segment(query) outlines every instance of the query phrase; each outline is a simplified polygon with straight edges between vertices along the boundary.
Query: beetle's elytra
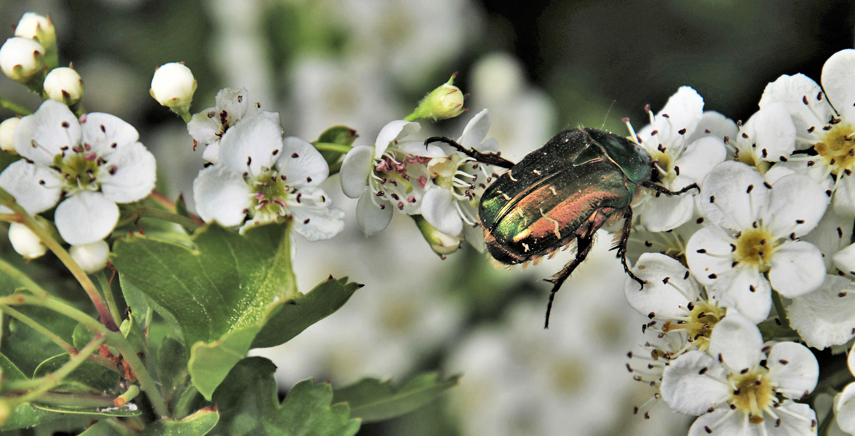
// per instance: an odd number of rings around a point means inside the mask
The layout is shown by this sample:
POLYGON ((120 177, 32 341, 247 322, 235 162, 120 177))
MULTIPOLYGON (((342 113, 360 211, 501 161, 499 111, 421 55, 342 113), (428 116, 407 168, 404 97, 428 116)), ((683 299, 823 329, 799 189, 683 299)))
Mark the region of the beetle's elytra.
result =
POLYGON ((545 324, 547 329, 554 295, 576 267, 584 261, 591 249, 595 232, 603 225, 625 220, 615 248, 626 273, 643 286, 643 282, 631 273, 626 263, 625 253, 632 222, 632 210, 630 206, 639 186, 650 188, 667 195, 678 195, 698 186, 693 184, 675 193, 656 184, 656 163, 644 149, 626 138, 599 129, 581 128, 560 132, 541 147, 514 164, 492 153, 485 154, 465 149, 446 138, 430 138, 425 142, 438 141, 446 142, 479 161, 509 169, 483 192, 479 212, 488 251, 495 260, 508 265, 539 261, 542 257, 551 255, 572 242, 576 242, 576 257, 550 279, 545 279, 553 284, 547 308, 545 324))

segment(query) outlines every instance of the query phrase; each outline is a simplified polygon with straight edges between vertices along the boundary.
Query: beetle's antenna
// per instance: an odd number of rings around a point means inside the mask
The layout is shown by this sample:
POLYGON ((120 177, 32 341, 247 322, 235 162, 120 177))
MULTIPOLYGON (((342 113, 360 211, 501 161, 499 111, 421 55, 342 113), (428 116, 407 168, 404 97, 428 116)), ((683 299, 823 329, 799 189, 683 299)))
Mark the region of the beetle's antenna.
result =
POLYGON ((499 152, 495 152, 481 153, 473 148, 467 149, 450 138, 442 137, 430 137, 423 142, 426 146, 433 142, 442 142, 454 148, 458 151, 480 162, 504 168, 511 168, 516 164, 501 157, 499 152))
POLYGON ((601 126, 601 130, 604 130, 604 128, 608 118, 610 112, 616 102, 616 100, 613 100, 608 109, 604 117, 604 120, 601 126))

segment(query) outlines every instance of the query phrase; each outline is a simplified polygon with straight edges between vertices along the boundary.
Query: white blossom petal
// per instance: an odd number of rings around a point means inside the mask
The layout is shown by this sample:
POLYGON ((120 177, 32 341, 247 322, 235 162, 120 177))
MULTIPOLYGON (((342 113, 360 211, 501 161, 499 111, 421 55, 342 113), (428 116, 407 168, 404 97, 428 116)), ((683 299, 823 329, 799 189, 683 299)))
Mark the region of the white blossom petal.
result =
MULTIPOLYGON (((62 183, 57 173, 45 167, 33 164, 20 159, 8 166, 0 175, 0 186, 15 198, 18 204, 22 206, 28 214, 36 214, 52 208, 60 198, 62 183)), ((8 208, 2 207, 1 211, 8 212, 8 208)))
POLYGON ((368 179, 373 169, 373 151, 371 146, 356 146, 346 154, 343 160, 340 172, 340 180, 343 192, 350 198, 360 198, 368 185, 368 179))
POLYGON ((855 244, 850 244, 832 256, 834 266, 845 273, 847 273, 855 275, 855 244))
POLYGON ((422 199, 421 209, 421 213, 425 220, 440 232, 453 236, 459 236, 463 231, 463 222, 455 206, 456 201, 452 194, 449 190, 436 187, 427 191, 422 199))
POLYGON ((829 121, 833 112, 820 87, 813 80, 802 74, 797 74, 792 76, 786 75, 781 76, 773 82, 767 85, 758 105, 763 108, 775 102, 785 104, 800 135, 808 136, 808 131, 812 126, 814 131, 820 130, 829 121), (811 106, 805 105, 806 100, 811 106))
POLYGON ((772 304, 771 297, 771 287, 768 281, 756 269, 748 268, 742 268, 724 276, 716 283, 710 292, 713 298, 721 302, 723 306, 734 308, 757 325, 766 319, 770 313, 772 304))
POLYGON ((777 180, 768 194, 766 207, 762 214, 765 218, 764 225, 770 228, 773 234, 780 237, 784 237, 793 233, 797 236, 805 235, 815 228, 819 223, 826 210, 828 203, 828 198, 819 184, 811 177, 801 174, 792 174, 781 178, 777 180))
POLYGON ((844 120, 855 120, 855 86, 852 85, 855 83, 855 50, 851 49, 845 49, 833 54, 824 64, 821 77, 822 86, 830 102, 844 120))
POLYGON ((692 235, 686 247, 686 256, 689 267, 693 274, 699 282, 705 285, 714 285, 720 275, 729 273, 732 269, 733 258, 728 255, 732 252, 731 245, 731 240, 726 238, 719 230, 709 227, 700 229, 692 235))
POLYGON ((700 184, 708 173, 717 165, 725 160, 727 152, 722 140, 716 137, 707 136, 689 144, 686 149, 674 163, 674 167, 679 167, 680 171, 680 175, 675 182, 671 187, 672 190, 679 190, 692 183, 696 183, 700 184))
POLYGON ((329 176, 329 166, 321 154, 312 144, 298 137, 290 136, 282 140, 283 147, 278 156, 277 164, 280 174, 284 174, 287 178, 286 182, 291 186, 298 188, 305 186, 317 186, 329 176))
POLYGON ((55 214, 55 222, 57 229, 64 240, 71 245, 84 245, 104 239, 111 233, 119 218, 119 209, 115 202, 108 199, 100 192, 81 191, 67 198, 57 206, 55 214))
POLYGON ((393 212, 391 204, 384 200, 377 199, 378 203, 384 206, 383 208, 378 207, 372 200, 373 194, 367 186, 363 194, 359 198, 356 211, 357 224, 367 236, 371 236, 380 232, 386 228, 391 220, 393 212))
POLYGON ((491 120, 490 114, 488 109, 484 109, 476 114, 466 125, 461 135, 457 140, 458 144, 466 148, 473 148, 477 150, 482 151, 480 147, 482 142, 484 141, 490 128, 491 120))
MULTIPOLYGON (((817 227, 810 233, 800 238, 803 241, 811 243, 821 250, 820 251, 826 255, 823 258, 826 264, 826 271, 833 271, 836 261, 838 253, 847 247, 852 239, 853 232, 852 219, 843 217, 837 214, 833 209, 829 209, 823 217, 817 227)), ((855 251, 851 251, 853 257, 848 262, 836 267, 845 272, 855 271, 855 251), (847 264, 852 267, 843 266, 847 264)))
POLYGON ((698 418, 693 424, 689 431, 689 436, 714 436, 718 435, 729 436, 805 436, 815 434, 816 414, 807 404, 795 403, 791 401, 784 401, 779 408, 775 409, 777 414, 781 420, 780 424, 767 415, 762 424, 749 424, 748 415, 743 413, 733 413, 725 420, 724 416, 732 411, 726 408, 720 408, 711 413, 706 414, 698 418))
POLYGON ((464 224, 463 229, 465 240, 474 248, 480 253, 483 253, 485 248, 485 243, 483 229, 480 224, 475 226, 464 224))
POLYGON ((92 113, 85 115, 81 124, 82 130, 82 142, 90 146, 92 152, 96 153, 100 156, 108 156, 118 149, 125 146, 136 143, 139 139, 139 135, 136 129, 128 123, 113 115, 102 113, 92 113))
POLYGON ((201 171, 194 181, 193 190, 197 213, 206 223, 215 221, 224 226, 235 226, 240 224, 244 221, 246 214, 245 210, 251 206, 249 187, 240 174, 220 164, 207 167, 201 171))
POLYGON ((219 149, 219 158, 221 163, 241 174, 248 171, 252 174, 262 173, 264 168, 271 168, 278 157, 273 151, 282 149, 282 127, 270 117, 258 115, 245 120, 228 129, 221 139, 219 149))
POLYGON ((204 145, 212 143, 217 143, 220 139, 217 135, 220 131, 221 124, 220 119, 217 115, 217 107, 211 107, 205 109, 199 113, 193 115, 187 125, 188 132, 192 138, 196 141, 198 145, 204 145))
POLYGON ((722 407, 698 417, 689 429, 688 436, 708 436, 712 435, 737 436, 761 436, 755 427, 747 422, 747 415, 740 413, 733 412, 727 408, 722 407), (729 412, 730 414, 726 419, 729 412))
POLYGON ((712 357, 699 351, 692 350, 671 361, 664 371, 660 390, 663 398, 673 410, 683 413, 697 415, 703 414, 719 400, 726 397, 731 388, 716 379, 726 379, 726 375, 721 365, 712 357))
POLYGON ((202 155, 203 160, 215 164, 219 163, 219 141, 209 142, 205 148, 202 155))
POLYGON ((659 131, 660 140, 664 143, 670 142, 676 139, 679 135, 680 130, 685 129, 684 134, 687 132, 693 132, 702 118, 704 101, 702 97, 693 89, 687 85, 679 88, 675 94, 671 96, 665 106, 661 109, 657 115, 655 128, 659 131))
POLYGON ((34 114, 21 118, 15 131, 14 138, 15 150, 21 155, 41 165, 49 166, 53 164, 54 156, 60 154, 65 146, 69 148, 79 145, 81 136, 81 129, 77 119, 65 104, 52 100, 46 100, 34 114))
POLYGON ((345 213, 339 209, 331 207, 333 201, 319 188, 308 186, 297 191, 292 196, 301 195, 301 202, 288 201, 288 210, 294 217, 294 230, 310 241, 314 241, 332 238, 344 229, 344 219, 345 213))
POLYGON ((154 189, 156 180, 156 164, 154 156, 141 143, 137 142, 117 148, 103 165, 107 168, 114 167, 113 174, 102 171, 101 190, 108 199, 117 203, 129 203, 143 199, 154 189))
POLYGON ((627 276, 624 285, 624 290, 627 301, 631 307, 643 315, 670 318, 684 317, 689 303, 698 299, 698 292, 695 285, 686 275, 687 269, 675 259, 659 253, 643 253, 632 270, 634 274, 645 282, 643 290, 635 280, 627 276))
POLYGON ((855 217, 855 177, 844 174, 841 174, 837 182, 837 186, 832 201, 835 212, 846 217, 852 218, 855 217))
POLYGON ((825 277, 825 264, 822 258, 822 253, 811 243, 800 241, 787 241, 775 250, 771 259, 771 269, 768 274, 772 288, 787 298, 794 298, 812 292, 821 286, 825 277))
POLYGON ((381 159, 387 148, 399 139, 418 132, 421 128, 418 122, 410 122, 402 120, 395 120, 385 125, 381 130, 377 137, 375 144, 374 159, 381 159))
POLYGON ((783 158, 789 158, 796 146, 796 128, 785 104, 778 102, 768 104, 753 115, 744 126, 743 131, 756 147, 755 155, 762 160, 778 162, 783 158))
POLYGON ((832 275, 826 275, 824 284, 818 289, 810 293, 793 299, 791 304, 786 308, 787 316, 792 327, 799 332, 800 337, 811 347, 821 349, 846 343, 855 336, 852 331, 855 326, 855 284, 849 278, 832 275))
POLYGON ((736 311, 728 311, 727 316, 716 324, 711 335, 709 354, 721 361, 733 372, 739 372, 747 368, 752 370, 765 356, 761 351, 763 344, 761 333, 754 323, 736 311))
POLYGON ((752 168, 745 164, 733 161, 726 161, 716 166, 707 176, 702 185, 700 205, 705 217, 725 229, 740 230, 749 228, 757 219, 760 207, 764 204, 768 189, 764 185, 765 180, 762 175, 752 168))
POLYGON ((694 200, 692 195, 678 195, 674 196, 660 195, 659 197, 651 196, 638 212, 641 218, 641 224, 647 230, 653 232, 662 232, 674 229, 687 222, 692 218, 694 211, 694 200))
POLYGON ((727 137, 731 139, 735 138, 738 132, 738 129, 735 122, 720 113, 713 111, 705 111, 702 115, 701 119, 687 140, 690 143, 707 136, 711 136, 720 139, 727 137))
POLYGON ((834 397, 834 407, 837 423, 841 430, 851 434, 855 434, 855 383, 849 383, 841 393, 834 397))
POLYGON ((795 342, 781 342, 772 347, 768 357, 767 365, 780 391, 788 390, 798 392, 798 394, 783 392, 784 395, 794 399, 799 399, 808 395, 816 386, 819 374, 819 366, 816 358, 808 348, 795 342))
POLYGON ((397 144, 396 148, 408 154, 426 157, 444 157, 446 155, 442 148, 434 144, 425 144, 421 141, 404 141, 397 144))

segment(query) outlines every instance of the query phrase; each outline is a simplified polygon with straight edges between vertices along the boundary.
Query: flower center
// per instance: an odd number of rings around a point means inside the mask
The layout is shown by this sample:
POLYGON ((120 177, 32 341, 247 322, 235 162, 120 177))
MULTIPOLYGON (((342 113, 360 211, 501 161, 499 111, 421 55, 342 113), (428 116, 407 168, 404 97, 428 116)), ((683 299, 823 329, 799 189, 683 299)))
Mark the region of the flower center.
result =
POLYGON ((850 173, 855 167, 855 129, 852 125, 840 123, 833 126, 814 147, 817 152, 824 160, 833 174, 837 175, 839 172, 848 170, 850 173))
POLYGON ((750 229, 743 231, 737 240, 735 250, 734 260, 738 263, 746 263, 752 266, 758 267, 761 271, 766 271, 771 268, 769 262, 777 245, 776 239, 766 230, 762 227, 754 229, 750 229))
MULTIPOLYGON (((252 185, 254 190, 251 194, 251 207, 249 211, 249 216, 254 220, 263 223, 277 220, 279 217, 287 215, 287 205, 285 200, 293 190, 286 182, 285 176, 280 174, 274 170, 269 170, 258 175, 252 185)), ((299 194, 296 201, 300 202, 299 194)))
POLYGON ((369 180, 371 189, 374 193, 376 205, 382 209, 385 208, 385 204, 378 203, 376 199, 386 200, 399 210, 409 213, 410 210, 414 210, 416 204, 419 200, 428 181, 428 177, 424 164, 428 162, 430 158, 409 155, 398 150, 389 150, 379 159, 374 159, 374 168, 369 180), (418 188, 419 192, 414 192, 418 188))
POLYGON ((662 171, 660 174, 660 181, 668 185, 678 176, 677 171, 673 166, 672 157, 668 153, 656 151, 650 153, 652 158, 655 160, 662 171))
POLYGON ((690 319, 687 326, 687 331, 692 339, 695 347, 702 351, 706 351, 709 346, 709 339, 714 328, 717 323, 726 313, 726 308, 722 307, 718 304, 707 301, 699 301, 694 303, 689 315, 690 319))
POLYGON ((731 374, 728 378, 734 389, 730 402, 731 405, 749 415, 749 421, 753 424, 759 424, 764 421, 763 414, 763 410, 771 406, 775 397, 773 388, 767 376, 769 371, 765 368, 759 366, 743 374, 731 374))
MULTIPOLYGON (((54 156, 54 168, 60 172, 65 183, 63 190, 70 195, 80 191, 98 191, 100 188, 100 183, 98 179, 104 160, 100 158, 93 152, 87 152, 82 149, 75 150, 80 147, 75 147, 74 152, 54 156)), ((109 172, 112 174, 116 171, 116 166, 110 166, 109 172)))

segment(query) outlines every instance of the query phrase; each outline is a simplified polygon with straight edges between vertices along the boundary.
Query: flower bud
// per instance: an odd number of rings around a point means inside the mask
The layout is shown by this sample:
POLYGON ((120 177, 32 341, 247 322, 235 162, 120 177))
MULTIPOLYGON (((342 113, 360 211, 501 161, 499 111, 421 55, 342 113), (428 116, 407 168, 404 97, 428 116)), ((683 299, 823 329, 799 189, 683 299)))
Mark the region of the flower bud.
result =
POLYGON ((151 84, 150 94, 163 106, 171 108, 177 108, 189 106, 197 86, 197 83, 190 69, 181 63, 169 63, 159 67, 155 72, 151 84))
POLYGON ((50 99, 61 102, 67 105, 71 105, 75 104, 82 98, 84 91, 84 87, 82 79, 78 73, 73 69, 69 67, 59 67, 50 71, 46 77, 44 83, 44 91, 50 99))
POLYGON ((40 257, 46 253, 46 247, 38 236, 24 224, 14 222, 10 224, 9 233, 9 239, 15 251, 27 259, 34 259, 40 257))
POLYGON ((110 253, 108 244, 103 239, 95 242, 83 245, 75 245, 70 248, 70 253, 73 260, 86 272, 91 274, 100 271, 106 266, 109 254, 110 253))
POLYGON ((458 116, 466 110, 463 106, 465 97, 459 88, 453 86, 453 82, 456 77, 457 73, 454 73, 448 81, 431 92, 419 103, 419 105, 411 115, 407 117, 408 120, 423 119, 429 119, 438 120, 452 118, 458 116))
POLYGON ((429 244, 432 250, 444 260, 446 256, 459 250, 461 243, 461 239, 441 232, 432 226, 420 215, 411 215, 415 221, 424 238, 429 244))
POLYGON ((0 149, 5 152, 17 155, 17 153, 14 148, 14 133, 20 118, 14 117, 4 120, 0 125, 0 149))
POLYGON ((48 60, 46 63, 49 69, 57 66, 57 53, 55 28, 52 23, 49 16, 48 18, 32 12, 28 12, 23 15, 15 29, 15 36, 32 39, 40 43, 44 48, 48 60))
POLYGON ((44 72, 45 49, 40 43, 32 39, 20 37, 14 37, 6 40, 0 49, 0 65, 5 75, 14 80, 25 84, 38 77, 44 72))

